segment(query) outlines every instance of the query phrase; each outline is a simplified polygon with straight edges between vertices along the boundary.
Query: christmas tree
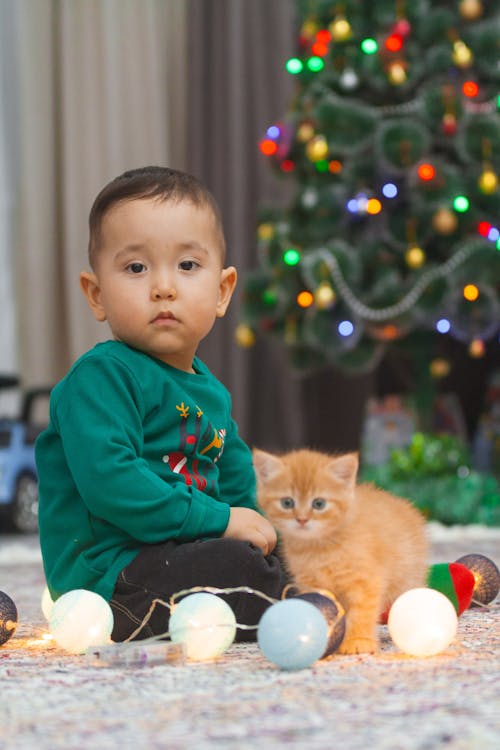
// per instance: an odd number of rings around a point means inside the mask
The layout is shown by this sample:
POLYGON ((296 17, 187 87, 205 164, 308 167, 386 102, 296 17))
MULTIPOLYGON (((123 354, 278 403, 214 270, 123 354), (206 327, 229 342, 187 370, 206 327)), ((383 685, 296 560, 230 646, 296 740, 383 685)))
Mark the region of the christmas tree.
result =
POLYGON ((241 346, 251 346, 257 333, 275 334, 287 346, 293 366, 307 371, 329 363, 348 371, 365 371, 377 366, 387 348, 422 344, 432 361, 434 343, 447 336, 466 343, 472 356, 479 356, 500 331, 500 225, 500 3, 483 0, 342 0, 300 0, 297 5, 300 24, 296 56, 286 62, 286 74, 294 77, 297 90, 283 119, 269 125, 258 145, 271 166, 292 187, 293 195, 287 207, 264 207, 258 229, 258 267, 246 277, 242 322, 236 333, 241 346))

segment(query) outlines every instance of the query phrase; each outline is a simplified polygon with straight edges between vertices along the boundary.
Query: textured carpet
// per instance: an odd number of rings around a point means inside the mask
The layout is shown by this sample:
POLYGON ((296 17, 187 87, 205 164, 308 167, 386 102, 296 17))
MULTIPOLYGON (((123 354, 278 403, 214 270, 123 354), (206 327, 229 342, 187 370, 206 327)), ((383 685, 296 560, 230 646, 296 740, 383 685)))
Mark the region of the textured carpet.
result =
MULTIPOLYGON (((0 738, 3 747, 50 750, 104 750, 108 748, 224 750, 266 748, 296 750, 374 750, 434 750, 441 747, 456 750, 497 750, 500 746, 500 598, 486 609, 472 608, 460 616, 457 640, 443 653, 433 658, 417 659, 400 654, 392 644, 385 626, 381 626, 382 651, 376 656, 338 656, 297 672, 283 672, 268 662, 254 644, 235 645, 221 658, 213 663, 149 666, 132 668, 95 666, 86 656, 71 656, 40 638, 47 628, 39 605, 44 582, 36 538, 0 536, 0 588, 15 600, 19 611, 19 625, 14 636, 0 648, 0 738)), ((449 562, 464 554, 477 552, 500 563, 500 530, 473 527, 445 529, 436 525, 430 528, 433 562, 449 562)))

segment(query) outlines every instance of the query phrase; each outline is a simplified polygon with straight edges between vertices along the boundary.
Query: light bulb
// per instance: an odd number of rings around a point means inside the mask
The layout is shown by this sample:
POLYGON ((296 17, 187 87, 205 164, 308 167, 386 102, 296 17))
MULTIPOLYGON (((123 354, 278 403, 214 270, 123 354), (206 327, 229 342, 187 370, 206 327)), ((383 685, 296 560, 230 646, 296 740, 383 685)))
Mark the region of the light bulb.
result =
POLYGON ((171 613, 169 624, 169 632, 172 641, 185 644, 187 658, 194 661, 203 661, 215 658, 225 652, 233 642, 236 632, 236 621, 234 613, 228 604, 218 596, 204 592, 188 595, 174 606, 171 613))
POLYGON ((428 588, 416 588, 407 591, 398 597, 390 609, 388 620, 389 633, 396 646, 404 652, 412 656, 425 657, 436 655, 446 649, 455 637, 457 629, 457 615, 455 609, 449 599, 439 591, 428 588))
POLYGON ((82 654, 91 646, 103 645, 109 643, 114 622, 111 607, 105 599, 96 593, 82 589, 78 589, 67 592, 55 601, 50 615, 49 628, 54 639, 59 646, 73 654, 82 654))
POLYGON ((309 602, 298 599, 285 599, 274 604, 265 611, 258 625, 257 636, 258 643, 263 653, 268 659, 279 667, 286 670, 298 670, 309 666, 315 661, 323 656, 328 644, 328 626, 324 616, 319 609, 309 602))
POLYGON ((46 585, 42 593, 41 604, 41 608, 47 622, 51 619, 50 618, 54 603, 51 597, 49 590, 46 585))

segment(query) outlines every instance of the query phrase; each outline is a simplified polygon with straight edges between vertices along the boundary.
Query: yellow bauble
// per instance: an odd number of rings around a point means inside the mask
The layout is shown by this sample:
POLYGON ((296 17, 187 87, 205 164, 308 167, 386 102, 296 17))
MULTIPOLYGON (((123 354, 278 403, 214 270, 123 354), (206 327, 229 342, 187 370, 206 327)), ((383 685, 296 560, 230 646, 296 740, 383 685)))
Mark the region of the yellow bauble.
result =
POLYGON ((265 240, 269 240, 273 238, 274 234, 274 225, 270 223, 263 223, 258 226, 257 233, 258 239, 265 240))
POLYGON ((251 348, 255 343, 255 335, 252 329, 248 326, 244 324, 237 325, 235 332, 235 339, 238 345, 243 348, 251 348))
POLYGON ((447 377, 450 372, 451 368, 450 362, 448 360, 441 358, 435 358, 430 364, 430 373, 432 377, 437 378, 442 378, 447 377))
POLYGON ((483 11, 483 5, 481 0, 461 0, 459 7, 460 15, 464 18, 468 20, 476 20, 482 15, 483 11))
POLYGON ((453 61, 458 67, 465 68, 470 67, 473 61, 473 54, 469 47, 463 42, 463 41, 459 40, 453 43, 453 50, 452 57, 453 61))
POLYGON ((301 28, 301 34, 305 37, 309 39, 313 37, 317 32, 319 28, 318 24, 314 20, 305 21, 301 28))
POLYGON ((498 186, 498 178, 496 174, 490 169, 486 169, 481 175, 478 181, 479 189, 485 194, 491 194, 495 192, 498 186))
POLYGON ((349 39, 352 35, 352 29, 349 23, 345 18, 341 16, 332 21, 329 27, 329 31, 331 32, 332 36, 335 41, 345 41, 349 39))
POLYGON ((449 209, 442 208, 435 213, 432 219, 432 224, 434 228, 439 234, 448 235, 454 233, 457 228, 458 222, 456 215, 449 209))
POLYGON ((480 339, 475 339, 470 343, 468 351, 470 356, 474 358, 480 358, 484 356, 485 352, 485 346, 484 342, 480 339))
POLYGON ((405 259, 408 266, 413 269, 417 269, 421 267, 424 263, 426 259, 425 252, 419 246, 416 245, 409 247, 405 254, 405 259))
POLYGON ((325 159, 328 154, 328 144, 324 136, 318 135, 311 139, 308 143, 306 147, 306 152, 307 156, 312 162, 316 162, 325 159))
POLYGON ((403 65, 398 62, 394 62, 389 66, 388 75, 390 82, 395 85, 401 85, 406 81, 407 77, 406 71, 403 65))
POLYGON ((312 139, 314 135, 314 128, 311 123, 305 122, 300 125, 297 130, 296 135, 298 142, 306 143, 312 139))
POLYGON ((336 296, 334 291, 331 286, 328 282, 324 281, 318 286, 314 293, 314 300, 315 306, 319 309, 324 310, 328 309, 333 306, 335 302, 336 296))

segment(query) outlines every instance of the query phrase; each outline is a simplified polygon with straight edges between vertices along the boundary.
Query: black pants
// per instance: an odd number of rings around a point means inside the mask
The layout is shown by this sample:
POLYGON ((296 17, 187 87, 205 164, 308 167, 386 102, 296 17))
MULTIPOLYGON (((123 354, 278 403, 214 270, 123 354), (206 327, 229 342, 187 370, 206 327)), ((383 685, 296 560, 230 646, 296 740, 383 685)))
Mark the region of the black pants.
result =
MULTIPOLYGON (((228 538, 220 538, 211 540, 180 543, 172 541, 144 547, 133 561, 119 575, 110 604, 114 615, 113 641, 122 641, 128 638, 139 626, 147 614, 155 598, 168 602, 172 595, 182 590, 198 586, 211 586, 221 588, 248 586, 278 600, 286 583, 285 576, 278 558, 275 554, 265 557, 259 549, 249 543, 228 538)), ((234 611, 237 623, 255 626, 270 603, 260 597, 251 594, 238 592, 222 596, 234 611)), ((135 638, 140 639, 168 632, 169 611, 167 607, 156 604, 151 617, 135 638)), ((238 628, 235 641, 255 640, 256 630, 243 630, 238 628)))

